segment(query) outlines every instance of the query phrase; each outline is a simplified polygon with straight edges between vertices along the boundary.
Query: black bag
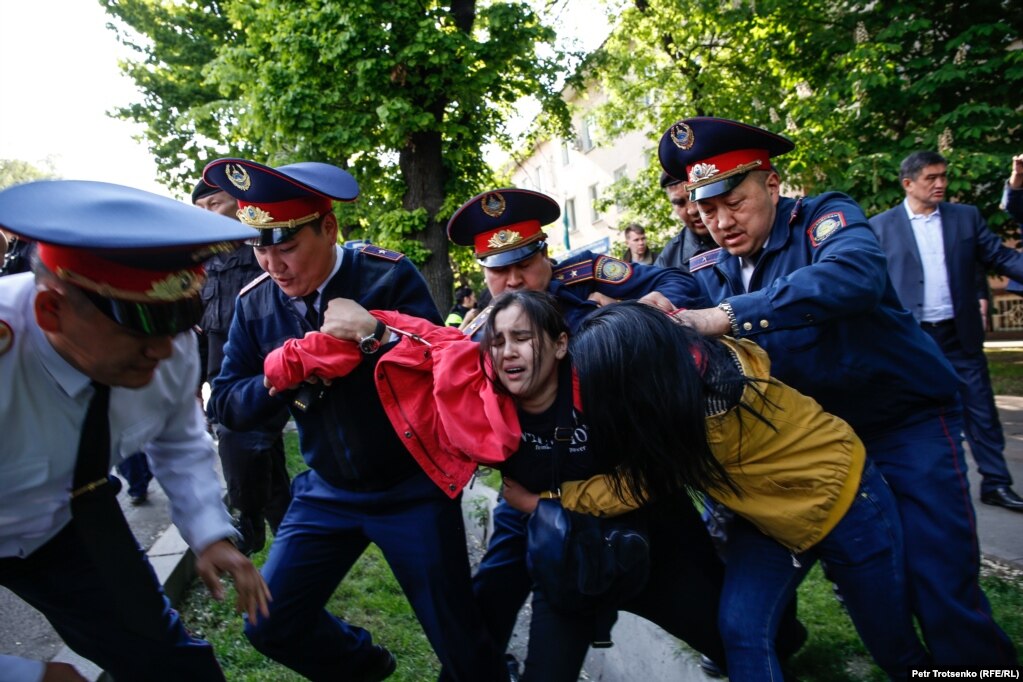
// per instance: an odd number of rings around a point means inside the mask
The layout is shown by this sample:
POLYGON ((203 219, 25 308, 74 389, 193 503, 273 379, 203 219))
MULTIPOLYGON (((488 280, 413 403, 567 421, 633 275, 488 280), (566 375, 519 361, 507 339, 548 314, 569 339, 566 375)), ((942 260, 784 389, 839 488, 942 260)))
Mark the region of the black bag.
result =
POLYGON ((568 511, 556 500, 543 499, 527 522, 527 566, 534 582, 555 610, 575 614, 591 614, 615 609, 644 589, 650 570, 649 544, 642 512, 633 512, 619 517, 607 518, 568 511))

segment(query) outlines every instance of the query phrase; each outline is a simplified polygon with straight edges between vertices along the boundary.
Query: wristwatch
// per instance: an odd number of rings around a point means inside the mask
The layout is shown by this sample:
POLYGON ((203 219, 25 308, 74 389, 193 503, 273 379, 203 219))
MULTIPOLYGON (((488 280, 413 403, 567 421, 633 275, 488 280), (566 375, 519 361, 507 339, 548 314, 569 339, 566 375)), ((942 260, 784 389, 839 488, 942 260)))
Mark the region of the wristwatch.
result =
POLYGON ((375 353, 379 350, 383 338, 386 332, 387 328, 383 322, 378 320, 373 333, 360 339, 358 343, 360 351, 368 356, 375 353))

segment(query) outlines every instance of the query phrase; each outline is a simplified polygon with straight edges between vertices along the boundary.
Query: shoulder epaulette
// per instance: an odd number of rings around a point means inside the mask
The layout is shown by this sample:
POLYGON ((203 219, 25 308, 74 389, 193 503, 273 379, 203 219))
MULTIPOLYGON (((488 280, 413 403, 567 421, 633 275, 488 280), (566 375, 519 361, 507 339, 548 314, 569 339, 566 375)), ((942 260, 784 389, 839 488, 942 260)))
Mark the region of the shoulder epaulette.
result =
POLYGON ((404 254, 375 245, 366 245, 358 249, 365 255, 372 256, 393 262, 396 262, 404 258, 404 254))
POLYGON ((561 282, 566 285, 569 285, 588 280, 593 279, 594 269, 594 264, 592 259, 588 259, 568 264, 555 268, 552 275, 553 279, 561 282))
POLYGON ((470 337, 483 326, 492 311, 493 305, 489 305, 470 321, 470 323, 462 330, 465 335, 470 337))
POLYGON ((600 283, 621 284, 627 281, 632 277, 634 270, 632 265, 620 259, 602 255, 597 258, 594 263, 594 267, 593 278, 600 283))
POLYGON ((704 268, 715 265, 723 259, 728 253, 720 247, 697 255, 692 258, 688 261, 690 274, 704 268))
POLYGON ((269 279, 270 277, 269 273, 264 272, 253 280, 240 289, 238 296, 243 296, 263 282, 269 279))

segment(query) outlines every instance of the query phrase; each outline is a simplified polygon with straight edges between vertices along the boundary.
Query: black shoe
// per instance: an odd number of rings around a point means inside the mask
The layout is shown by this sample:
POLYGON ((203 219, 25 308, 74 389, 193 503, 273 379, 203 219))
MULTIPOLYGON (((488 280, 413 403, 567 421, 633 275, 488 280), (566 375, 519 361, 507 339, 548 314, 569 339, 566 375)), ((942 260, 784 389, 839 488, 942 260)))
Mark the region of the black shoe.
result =
POLYGON ((988 505, 999 506, 1014 511, 1023 512, 1023 498, 1021 498, 1008 486, 1000 486, 990 491, 986 492, 981 495, 981 502, 988 505))
POLYGON ((133 506, 139 506, 145 504, 148 498, 147 492, 137 496, 130 496, 130 504, 133 506))
POLYGON ((709 677, 717 679, 725 676, 723 671, 718 664, 706 655, 700 655, 699 665, 702 671, 709 677))
POLYGON ((241 537, 237 544, 238 549, 246 556, 261 551, 265 545, 266 539, 265 524, 261 515, 243 515, 236 520, 234 525, 239 532, 241 537))
POLYGON ((396 671, 396 660, 389 650, 379 645, 373 645, 370 654, 361 669, 352 675, 351 679, 357 682, 378 682, 391 676, 396 671))

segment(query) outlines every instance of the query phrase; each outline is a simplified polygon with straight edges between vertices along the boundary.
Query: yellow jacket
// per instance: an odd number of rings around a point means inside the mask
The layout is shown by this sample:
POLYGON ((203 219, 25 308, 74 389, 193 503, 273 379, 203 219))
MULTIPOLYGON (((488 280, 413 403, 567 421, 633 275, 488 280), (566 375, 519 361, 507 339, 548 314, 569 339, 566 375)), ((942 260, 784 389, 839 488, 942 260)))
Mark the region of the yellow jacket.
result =
MULTIPOLYGON (((713 453, 742 492, 739 496, 728 489, 706 491, 715 499, 750 521, 766 534, 796 553, 804 552, 827 535, 848 510, 858 490, 865 459, 865 447, 846 422, 824 411, 816 401, 770 377, 770 361, 765 351, 749 340, 721 339, 737 357, 747 378, 761 379, 745 389, 742 400, 775 427, 770 426, 743 409, 736 408, 706 418, 707 439, 713 453)), ((605 477, 595 477, 585 481, 568 482, 562 485, 561 502, 567 509, 601 515, 616 515, 635 508, 634 500, 621 501, 612 492, 605 477)))

